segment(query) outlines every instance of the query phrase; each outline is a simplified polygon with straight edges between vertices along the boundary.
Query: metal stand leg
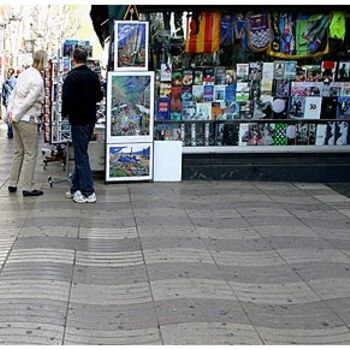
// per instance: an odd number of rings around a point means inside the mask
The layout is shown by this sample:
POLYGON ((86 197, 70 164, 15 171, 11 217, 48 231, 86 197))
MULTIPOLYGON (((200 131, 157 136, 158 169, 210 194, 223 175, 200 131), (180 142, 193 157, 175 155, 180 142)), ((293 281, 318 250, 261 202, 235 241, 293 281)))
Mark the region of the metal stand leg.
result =
POLYGON ((52 186, 53 188, 53 184, 56 183, 68 182, 71 183, 72 174, 70 173, 69 168, 70 156, 69 158, 70 148, 70 144, 68 141, 66 145, 65 170, 65 177, 61 178, 57 178, 50 176, 48 178, 48 182, 51 188, 52 186))

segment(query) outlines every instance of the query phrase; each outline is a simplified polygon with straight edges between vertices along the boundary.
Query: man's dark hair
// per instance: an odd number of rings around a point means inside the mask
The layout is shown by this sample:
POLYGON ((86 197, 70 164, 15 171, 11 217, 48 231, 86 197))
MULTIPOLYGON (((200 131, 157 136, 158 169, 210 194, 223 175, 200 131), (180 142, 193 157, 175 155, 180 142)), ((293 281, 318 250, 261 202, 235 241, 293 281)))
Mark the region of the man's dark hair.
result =
POLYGON ((86 63, 87 61, 88 54, 87 50, 83 47, 81 46, 77 46, 74 50, 73 52, 73 56, 74 60, 78 63, 86 63))

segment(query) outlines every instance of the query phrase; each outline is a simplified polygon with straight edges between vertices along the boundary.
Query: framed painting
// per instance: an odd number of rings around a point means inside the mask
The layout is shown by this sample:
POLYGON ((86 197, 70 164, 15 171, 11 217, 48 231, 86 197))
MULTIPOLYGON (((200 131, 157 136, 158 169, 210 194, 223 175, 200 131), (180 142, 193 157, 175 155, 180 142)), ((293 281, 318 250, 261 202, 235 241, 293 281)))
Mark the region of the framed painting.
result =
POLYGON ((151 142, 153 141, 154 103, 154 72, 109 72, 108 76, 107 93, 107 143, 151 142))
POLYGON ((114 28, 115 41, 114 54, 114 71, 121 71, 125 70, 132 71, 136 70, 139 71, 148 71, 148 52, 149 30, 149 23, 145 21, 114 21, 114 28))
POLYGON ((107 144, 106 165, 106 182, 129 181, 152 180, 153 176, 153 143, 132 143, 130 144, 107 144))

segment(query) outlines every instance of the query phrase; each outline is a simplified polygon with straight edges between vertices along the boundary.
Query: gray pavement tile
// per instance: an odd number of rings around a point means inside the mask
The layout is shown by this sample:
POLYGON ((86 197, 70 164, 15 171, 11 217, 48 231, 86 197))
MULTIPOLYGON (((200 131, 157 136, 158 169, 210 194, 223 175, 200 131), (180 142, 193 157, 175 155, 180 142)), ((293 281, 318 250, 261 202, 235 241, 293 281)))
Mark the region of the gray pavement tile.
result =
POLYGON ((315 195, 314 194, 314 198, 324 203, 350 203, 350 198, 347 197, 340 194, 336 192, 333 193, 335 194, 315 195))
POLYGON ((69 220, 72 218, 79 217, 80 215, 81 210, 78 208, 58 208, 60 209, 54 208, 41 208, 39 209, 35 209, 31 210, 29 214, 29 218, 31 219, 38 218, 36 219, 52 217, 54 218, 57 217, 66 218, 64 219, 69 220))
POLYGON ((101 228, 115 228, 134 227, 135 223, 134 218, 114 218, 112 217, 108 220, 104 219, 86 218, 81 218, 80 221, 80 227, 85 227, 90 228, 88 227, 101 228))
POLYGON ((150 282, 153 296, 155 301, 162 300, 193 298, 193 296, 204 299, 236 300, 236 298, 227 282, 219 279, 214 280, 212 279, 203 279, 195 278, 191 279, 180 278, 176 279, 156 280, 150 282))
POLYGON ((328 241, 321 237, 317 237, 313 236, 310 237, 306 236, 305 237, 301 236, 294 237, 288 236, 290 237, 282 236, 284 237, 278 236, 271 236, 265 239, 274 249, 291 249, 305 248, 328 249, 332 249, 335 247, 328 241))
POLYGON ((134 211, 135 216, 139 218, 144 217, 163 217, 163 216, 167 218, 178 218, 187 217, 188 216, 185 210, 181 208, 173 208, 169 210, 169 208, 135 208, 134 211))
POLYGON ((113 284, 125 284, 146 282, 147 278, 146 271, 144 266, 140 266, 119 268, 95 267, 77 266, 74 270, 73 278, 73 282, 83 284, 100 284, 104 285, 113 284))
POLYGON ((137 225, 144 226, 150 226, 171 227, 176 225, 177 226, 191 226, 192 224, 191 220, 189 218, 185 217, 178 217, 146 216, 136 216, 136 221, 137 225))
POLYGON ((316 232, 325 238, 330 239, 342 239, 346 240, 349 239, 349 229, 347 228, 327 228, 317 227, 312 230, 316 232))
POLYGON ((11 345, 12 344, 45 344, 58 345, 62 344, 64 329, 62 326, 51 325, 43 323, 21 322, 0 322, 0 343, 11 345))
POLYGON ((317 219, 326 220, 326 219, 333 220, 342 220, 347 219, 347 216, 343 215, 336 210, 330 210, 328 207, 328 210, 317 210, 313 208, 308 210, 296 209, 290 209, 291 213, 300 218, 313 219, 319 220, 317 219))
POLYGON ((61 249, 70 250, 74 250, 76 246, 76 239, 72 237, 45 237, 36 236, 32 237, 19 237, 14 245, 13 250, 22 249, 55 249, 59 250, 61 249))
POLYGON ((205 242, 209 250, 215 250, 216 252, 225 251, 253 252, 256 251, 267 251, 271 250, 271 246, 262 238, 258 238, 248 239, 250 238, 242 239, 224 239, 210 238, 205 240, 205 242))
POLYGON ((302 218, 301 220, 307 225, 312 228, 316 228, 343 229, 348 229, 350 233, 350 219, 336 220, 338 219, 327 219, 329 220, 324 219, 320 219, 302 218))
POLYGON ((170 212, 172 208, 182 208, 182 204, 178 201, 167 201, 167 200, 163 198, 160 200, 133 200, 132 203, 132 207, 135 209, 151 209, 164 208, 168 208, 170 212))
POLYGON ((316 205, 320 203, 319 200, 310 196, 305 195, 301 196, 289 196, 281 194, 275 195, 270 195, 270 197, 274 202, 279 203, 286 203, 290 204, 294 203, 295 204, 312 205, 316 204, 316 205))
MULTIPOLYGON (((6 264, 4 268, 1 273, 1 280, 19 280, 23 279, 40 280, 71 281, 73 268, 72 264, 50 263, 37 263, 28 262, 24 263, 14 263, 6 264)), ((40 284, 40 281, 36 282, 40 284)))
POLYGON ((126 284, 121 284, 113 285, 109 284, 105 285, 89 284, 82 284, 74 282, 72 286, 70 301, 76 303, 88 304, 105 305, 121 305, 151 302, 152 300, 149 285, 147 282, 138 282, 126 284))
POLYGON ((180 248, 171 248, 167 249, 163 248, 164 249, 144 249, 143 251, 144 257, 146 264, 163 263, 179 263, 177 262, 186 263, 215 263, 212 257, 207 249, 180 248))
POLYGON ((56 216, 58 217, 50 217, 30 218, 30 217, 26 219, 24 223, 26 228, 27 227, 33 226, 37 227, 48 226, 70 227, 74 226, 78 226, 80 221, 79 217, 71 218, 60 217, 56 216))
POLYGON ((237 211, 244 217, 254 217, 263 216, 288 217, 292 217, 293 215, 285 209, 281 208, 262 207, 258 208, 257 208, 253 206, 250 208, 237 208, 237 211))
POLYGON ((18 280, 0 280, 0 292, 1 298, 6 299, 24 298, 25 299, 45 299, 63 301, 68 301, 69 288, 70 284, 71 283, 64 281, 41 280, 39 284, 37 280, 31 280, 27 279, 25 280, 22 279, 18 280))
POLYGON ((234 227, 230 228, 224 228, 202 227, 198 227, 197 225, 196 230, 200 236, 204 238, 215 239, 231 239, 235 240, 242 239, 258 239, 262 237, 256 232, 258 231, 248 227, 246 228, 238 228, 234 227))
POLYGON ((162 337, 165 345, 230 345, 237 344, 248 345, 246 344, 255 345, 262 344, 262 342, 254 328, 250 325, 238 324, 223 322, 189 322, 187 323, 161 326, 162 337))
POLYGON ((79 211, 79 215, 84 219, 86 218, 91 219, 105 219, 110 221, 112 219, 118 220, 123 219, 128 219, 133 218, 134 214, 131 208, 127 208, 129 209, 108 210, 81 210, 81 215, 79 211))
POLYGON ((298 218, 294 217, 276 217, 272 215, 270 216, 265 216, 247 217, 246 219, 248 223, 252 226, 256 227, 257 226, 271 225, 284 226, 297 226, 302 224, 300 220, 298 218))
POLYGON ((307 281, 308 283, 321 297, 321 298, 325 300, 348 297, 350 294, 350 278, 343 277, 337 278, 325 278, 314 280, 307 281))
POLYGON ((278 254, 289 264, 301 263, 316 262, 341 263, 350 263, 350 258, 343 253, 336 249, 316 248, 305 248, 301 247, 297 249, 293 248, 286 248, 277 250, 278 254))
POLYGON ((285 329, 289 330, 300 329, 316 330, 320 329, 326 331, 335 327, 344 326, 343 322, 322 301, 315 302, 277 305, 273 303, 263 304, 242 302, 242 306, 248 314, 254 326, 258 329, 262 327, 272 328, 277 330, 281 330, 285 329))
POLYGON ((199 227, 203 227, 224 228, 245 228, 249 227, 249 225, 246 221, 245 219, 239 218, 220 219, 208 218, 192 218, 193 224, 199 227))
POLYGON ((227 268, 221 271, 221 272, 226 280, 229 281, 241 283, 248 283, 269 284, 278 283, 276 284, 299 282, 301 281, 301 279, 290 265, 282 264, 283 265, 265 266, 256 266, 253 268, 249 266, 232 266, 231 268, 227 268))
POLYGON ((207 250, 205 242, 202 238, 198 237, 184 237, 180 236, 180 237, 175 236, 171 237, 145 237, 141 236, 141 243, 143 249, 160 249, 183 248, 187 248, 200 249, 207 250))
POLYGON ((30 227, 25 226, 21 231, 19 236, 22 237, 65 237, 76 238, 78 235, 78 227, 76 226, 67 226, 63 227, 59 226, 42 226, 38 227, 34 226, 30 227))
POLYGON ((170 227, 154 226, 144 226, 138 225, 137 230, 141 237, 167 236, 178 236, 191 237, 196 236, 198 237, 199 235, 193 225, 187 226, 182 226, 174 225, 170 227))
POLYGON ((73 345, 77 344, 82 345, 161 345, 162 343, 160 337, 158 328, 150 328, 134 330, 121 330, 117 329, 112 331, 84 330, 78 329, 75 327, 67 327, 64 345, 73 345))
POLYGON ((297 225, 293 226, 273 225, 255 226, 254 229, 262 236, 266 238, 271 236, 292 237, 319 237, 319 235, 313 230, 301 222, 297 225))
POLYGON ((224 280, 222 272, 219 269, 215 264, 201 263, 185 263, 177 262, 176 264, 172 263, 166 263, 162 263, 148 264, 147 267, 148 276, 150 281, 164 280, 169 279, 211 279, 215 280, 220 279, 224 280))
POLYGON ((332 345, 349 344, 350 340, 350 332, 348 328, 344 326, 337 326, 328 330, 322 329, 278 329, 263 327, 259 327, 258 330, 266 345, 283 345, 287 344, 314 345, 320 344, 323 345, 332 345))
POLYGON ((136 250, 136 251, 109 252, 83 251, 77 251, 76 256, 76 265, 80 266, 103 267, 119 268, 126 267, 130 267, 144 265, 144 260, 141 251, 136 250))
POLYGON ((117 305, 109 305, 81 304, 70 302, 67 320, 67 327, 76 327, 80 329, 91 330, 103 330, 110 331, 119 329, 120 330, 133 330, 145 328, 156 327, 158 322, 154 306, 152 302, 117 305))
POLYGON ((350 296, 345 296, 347 297, 339 298, 335 298, 327 300, 326 303, 330 309, 340 317, 349 328, 350 324, 350 296))
POLYGON ((301 263, 297 264, 293 264, 293 270, 299 274, 305 281, 318 280, 324 279, 339 278, 350 278, 350 263, 332 263, 320 261, 315 262, 301 263))
POLYGON ((97 197, 97 202, 92 204, 93 205, 84 205, 81 209, 85 212, 90 212, 94 213, 94 212, 99 210, 104 211, 113 211, 111 212, 125 211, 132 210, 132 207, 130 202, 115 202, 111 201, 107 202, 100 201, 101 198, 97 197))
POLYGON ((238 212, 238 211, 232 208, 228 209, 216 208, 218 209, 186 209, 187 215, 191 218, 206 218, 210 217, 215 219, 236 218, 240 218, 241 216, 238 212))
POLYGON ((222 251, 218 252, 214 251, 211 252, 217 264, 223 269, 230 269, 237 266, 246 266, 251 268, 261 266, 277 266, 282 265, 286 263, 280 256, 276 251, 271 250, 269 251, 259 251, 251 252, 253 251, 245 252, 222 251))
POLYGON ((208 298, 202 299, 194 296, 189 299, 175 299, 156 301, 155 304, 159 320, 161 326, 167 325, 188 323, 195 322, 206 322, 235 323, 247 325, 251 324, 245 313, 239 304, 231 300, 207 299, 208 298))
POLYGON ((80 251, 95 251, 103 253, 103 252, 110 253, 128 251, 133 251, 140 250, 140 244, 139 239, 135 237, 135 238, 111 239, 105 240, 107 239, 91 239, 81 238, 77 240, 76 245, 76 249, 80 251))
POLYGON ((79 239, 86 239, 93 240, 97 239, 102 240, 121 240, 125 238, 137 238, 138 236, 137 230, 135 225, 135 227, 115 228, 99 228, 89 227, 91 228, 83 227, 79 227, 79 239))
POLYGON ((312 291, 308 285, 304 281, 281 283, 258 283, 254 282, 250 283, 246 283, 231 281, 229 283, 239 300, 245 302, 250 302, 260 304, 287 305, 321 301, 320 297, 312 291))

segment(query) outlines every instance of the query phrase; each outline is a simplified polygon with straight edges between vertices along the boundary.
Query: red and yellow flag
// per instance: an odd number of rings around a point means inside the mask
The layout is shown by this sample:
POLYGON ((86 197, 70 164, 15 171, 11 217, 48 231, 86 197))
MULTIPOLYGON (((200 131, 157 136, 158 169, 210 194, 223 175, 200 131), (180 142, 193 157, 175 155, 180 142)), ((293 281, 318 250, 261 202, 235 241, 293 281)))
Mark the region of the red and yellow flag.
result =
POLYGON ((219 50, 220 38, 220 28, 221 12, 202 12, 199 17, 198 23, 196 23, 192 17, 190 27, 191 29, 185 47, 185 53, 207 53, 214 52, 219 50), (195 28, 198 24, 199 28, 195 28))

